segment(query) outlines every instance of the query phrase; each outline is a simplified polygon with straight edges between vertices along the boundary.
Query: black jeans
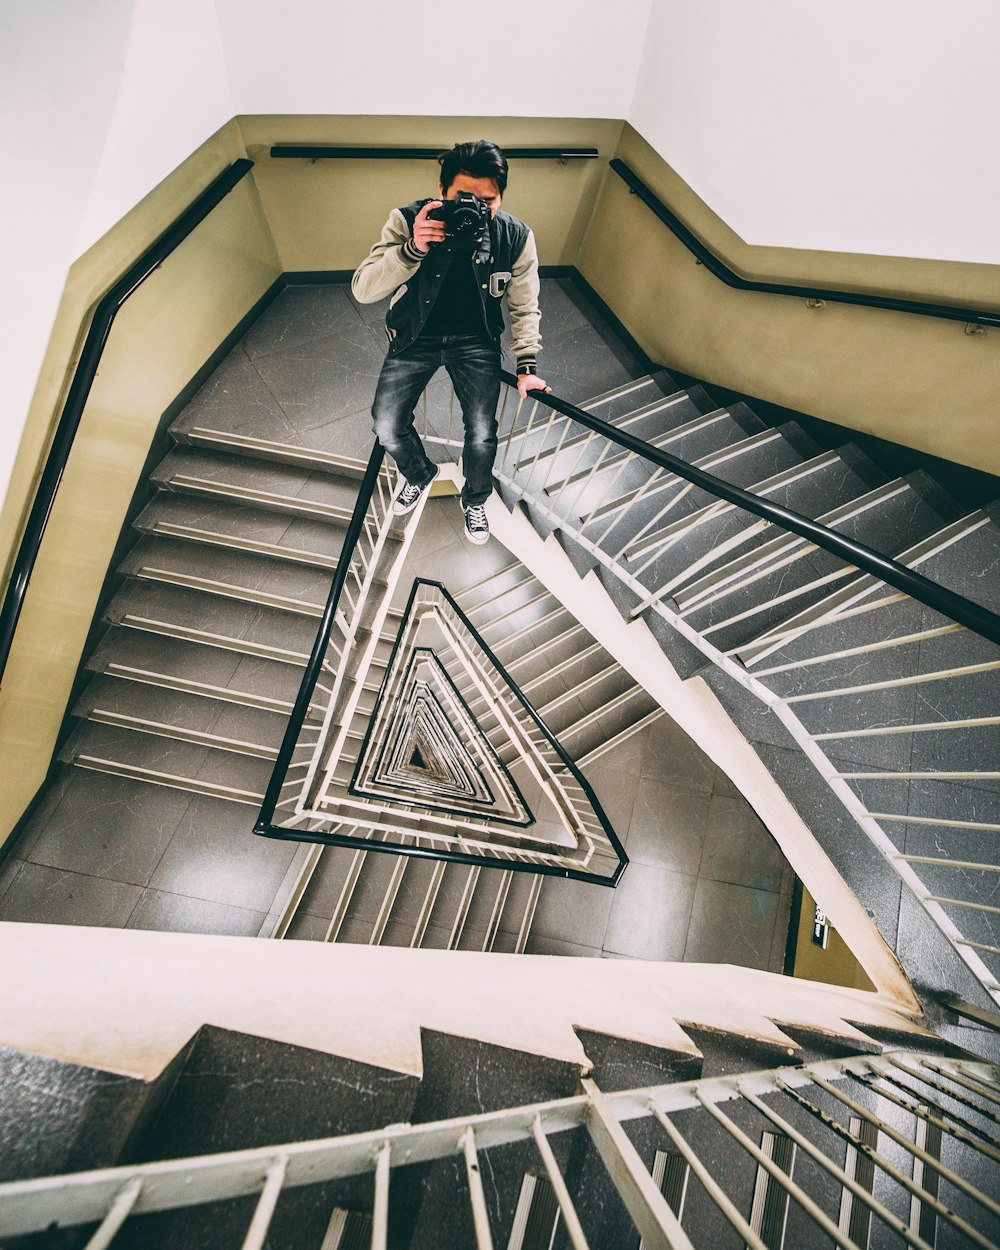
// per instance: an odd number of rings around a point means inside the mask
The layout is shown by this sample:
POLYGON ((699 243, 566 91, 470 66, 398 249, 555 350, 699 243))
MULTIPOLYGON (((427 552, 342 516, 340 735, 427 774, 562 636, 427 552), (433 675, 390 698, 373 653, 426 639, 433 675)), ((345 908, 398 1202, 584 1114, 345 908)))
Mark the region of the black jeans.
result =
POLYGON ((424 487, 436 474, 436 467, 428 457, 414 428, 415 409, 418 399, 439 366, 443 365, 451 378, 462 412, 464 428, 462 505, 468 507, 484 503, 493 490, 492 470, 497 448, 496 410, 500 391, 501 357, 499 347, 477 335, 419 337, 410 347, 386 357, 381 370, 372 410, 375 435, 409 484, 424 487))

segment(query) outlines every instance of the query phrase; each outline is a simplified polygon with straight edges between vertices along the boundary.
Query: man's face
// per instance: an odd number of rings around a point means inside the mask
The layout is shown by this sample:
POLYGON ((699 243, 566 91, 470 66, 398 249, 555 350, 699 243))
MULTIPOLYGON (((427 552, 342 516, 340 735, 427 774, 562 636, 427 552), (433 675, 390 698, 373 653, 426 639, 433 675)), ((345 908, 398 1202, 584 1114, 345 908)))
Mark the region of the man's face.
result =
POLYGON ((458 173, 446 192, 439 183, 439 192, 444 200, 454 200, 460 192, 469 192, 486 202, 490 208, 491 218, 495 216, 501 205, 501 196, 497 182, 491 178, 475 178, 463 173, 458 173))

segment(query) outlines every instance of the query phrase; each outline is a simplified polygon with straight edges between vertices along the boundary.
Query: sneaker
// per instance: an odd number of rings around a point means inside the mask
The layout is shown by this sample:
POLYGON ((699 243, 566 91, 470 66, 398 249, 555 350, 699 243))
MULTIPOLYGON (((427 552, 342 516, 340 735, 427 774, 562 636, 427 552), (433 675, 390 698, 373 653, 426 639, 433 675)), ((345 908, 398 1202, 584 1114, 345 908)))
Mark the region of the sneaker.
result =
POLYGON ((477 545, 485 544, 490 536, 490 528, 486 513, 485 506, 480 504, 469 507, 464 507, 465 521, 465 536, 471 542, 477 545))
POLYGON ((430 482, 420 486, 416 486, 406 482, 398 492, 392 502, 392 512, 397 515, 404 515, 410 512, 416 506, 430 482))

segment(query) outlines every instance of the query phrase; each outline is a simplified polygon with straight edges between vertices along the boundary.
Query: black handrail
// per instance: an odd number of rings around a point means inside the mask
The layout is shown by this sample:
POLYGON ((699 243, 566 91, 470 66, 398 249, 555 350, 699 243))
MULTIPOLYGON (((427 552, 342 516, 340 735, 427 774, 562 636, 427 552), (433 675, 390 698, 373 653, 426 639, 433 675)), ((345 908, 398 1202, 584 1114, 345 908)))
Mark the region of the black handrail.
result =
MULTIPOLYGON (((405 159, 438 160, 446 148, 428 148, 381 146, 337 146, 284 144, 272 146, 269 151, 271 158, 342 159, 405 159)), ((506 147, 502 150, 508 159, 595 159, 600 155, 597 148, 542 147, 538 148, 524 148, 506 147)))
POLYGON ((384 449, 376 442, 371 453, 346 533, 325 608, 286 728, 254 830, 255 833, 271 834, 273 819, 285 777, 321 671, 353 555, 364 524, 366 515, 384 458, 384 449))
POLYGON ((736 273, 684 224, 634 172, 625 162, 618 158, 612 158, 610 167, 709 271, 730 287, 741 290, 865 306, 992 327, 1000 327, 1000 312, 827 288, 751 280, 736 273))
MULTIPOLYGON (((1000 643, 1000 616, 916 572, 888 556, 817 521, 734 485, 617 428, 551 394, 534 390, 531 397, 646 460, 755 515, 798 535, 893 587, 995 643, 1000 643)), ((517 378, 505 371, 500 375, 509 386, 516 387, 517 378)))
MULTIPOLYGON (((439 583, 418 579, 439 589, 490 660, 501 673, 584 792, 619 860, 612 876, 604 877, 550 864, 537 864, 454 851, 402 845, 316 830, 299 830, 274 824, 274 817, 298 738, 307 715, 324 660, 352 558, 364 523, 384 456, 383 448, 376 442, 361 483, 327 602, 253 831, 257 835, 282 840, 306 842, 479 866, 486 864, 507 870, 579 880, 612 887, 617 885, 629 861, 627 855, 590 784, 444 586, 439 583)), ((410 601, 418 588, 415 582, 410 601)))
POLYGON ((253 167, 253 161, 240 158, 219 175, 175 221, 136 261, 97 304, 64 404, 23 532, 0 614, 0 681, 3 676, 29 582, 61 479, 115 318, 124 303, 253 167))

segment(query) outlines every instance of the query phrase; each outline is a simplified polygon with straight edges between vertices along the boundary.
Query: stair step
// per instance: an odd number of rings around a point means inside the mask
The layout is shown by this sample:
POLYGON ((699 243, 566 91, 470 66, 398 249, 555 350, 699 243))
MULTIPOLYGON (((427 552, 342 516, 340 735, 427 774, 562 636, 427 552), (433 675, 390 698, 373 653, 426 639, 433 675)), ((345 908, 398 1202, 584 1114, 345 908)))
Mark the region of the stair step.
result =
POLYGON ((680 394, 686 395, 694 410, 704 412, 715 406, 702 387, 696 386, 684 390, 666 370, 659 370, 592 397, 579 405, 584 411, 612 424, 621 416, 626 416, 637 408, 645 406, 663 398, 671 398, 680 394))
POLYGON ((221 649, 201 646, 194 642, 113 626, 86 662, 88 669, 176 690, 251 706, 283 711, 290 710, 301 681, 301 671, 291 665, 255 656, 243 656, 221 649))
MULTIPOLYGON (((134 1141, 156 1117, 189 1051, 185 1046, 155 1079, 148 1081, 97 1068, 4 1047, 0 1049, 0 1136, 5 1144, 0 1164, 0 1182, 19 1181, 113 1167, 128 1161, 134 1141)), ((20 1244, 41 1244, 47 1233, 15 1240, 20 1244)))
POLYGON ((72 707, 72 715, 79 719, 117 717, 128 717, 154 724, 182 727, 186 730, 215 735, 235 741, 253 743, 273 754, 281 743, 287 721, 287 711, 242 706, 201 694, 190 693, 102 672, 94 674, 72 707))
MULTIPOLYGON (((656 386, 647 385, 639 390, 623 388, 583 405, 583 410, 614 426, 637 437, 646 438, 663 430, 666 425, 675 428, 691 425, 715 407, 702 392, 698 396, 680 389, 664 395, 656 386)), ((602 437, 551 411, 541 409, 537 412, 530 432, 526 432, 527 420, 523 421, 514 437, 516 448, 511 461, 519 473, 529 476, 534 470, 541 480, 557 472, 572 471, 589 458, 579 454, 586 444, 602 437)))
POLYGON ((171 427, 170 432, 176 443, 261 459, 271 465, 275 462, 292 464, 311 469, 328 472, 341 477, 359 479, 363 476, 367 466, 364 460, 287 443, 244 435, 230 431, 215 429, 207 424, 190 423, 181 416, 171 427))
MULTIPOLYGON (((722 445, 741 441, 751 434, 763 430, 763 424, 742 404, 727 408, 718 408, 664 428, 660 411, 650 411, 647 415, 651 428, 646 430, 641 422, 628 431, 661 450, 690 461, 709 454, 722 445)), ((547 468, 544 490, 551 499, 562 491, 572 491, 572 508, 577 515, 584 515, 602 502, 601 489, 609 475, 635 459, 632 454, 599 435, 595 435, 589 446, 584 443, 579 451, 563 449, 547 468)))
POLYGON ((150 475, 150 480, 162 490, 208 498, 228 500, 266 510, 346 524, 352 515, 357 495, 357 481, 339 479, 329 474, 318 473, 289 464, 268 464, 263 461, 194 448, 180 448, 170 453, 150 475))
POLYGON ((254 754, 233 751, 227 738, 224 746, 211 741, 211 736, 193 731, 184 738, 149 732, 127 725, 89 720, 80 723, 59 754, 64 762, 96 767, 92 761, 103 762, 105 772, 125 770, 122 774, 144 778, 170 778, 174 780, 160 780, 158 784, 173 784, 178 788, 214 792, 213 786, 229 792, 262 796, 272 771, 273 755, 267 748, 256 749, 254 754))
POLYGON ((140 532, 167 536, 210 545, 232 547, 242 551, 296 561, 316 567, 334 569, 343 544, 344 527, 308 518, 291 518, 283 514, 219 499, 199 499, 160 491, 136 518, 135 526, 140 532))
MULTIPOLYGON (((410 1120, 419 1082, 418 1077, 307 1047, 207 1025, 198 1031, 185 1064, 152 1129, 140 1142, 141 1162, 256 1148, 276 1142, 316 1139, 356 1133, 410 1120)), ((255 1209, 256 1195, 230 1201, 206 1203, 161 1215, 137 1216, 129 1220, 116 1239, 127 1250, 160 1250, 180 1246, 241 1247, 255 1209)), ((319 1245, 334 1208, 362 1211, 370 1207, 370 1179, 361 1175, 282 1193, 267 1234, 269 1246, 319 1245)))
MULTIPOLYGON (((743 662, 751 665, 761 661, 782 650, 788 641, 816 628, 824 629, 831 618, 865 614, 905 599, 905 595, 886 586, 869 575, 856 574, 840 587, 781 623, 780 627, 763 631, 755 639, 734 649, 743 662)), ((983 517, 974 514, 938 529, 896 556, 898 562, 921 571, 931 558, 949 550, 986 521, 983 517)))
MULTIPOLYGON (((761 569, 747 571, 747 560, 742 556, 737 562, 738 578, 727 585, 730 567, 722 564, 707 578, 687 587, 677 597, 678 606, 697 628, 723 650, 729 650, 796 615, 809 603, 824 598, 830 587, 851 582, 857 575, 853 566, 838 557, 805 544, 783 539, 775 548, 765 544, 765 563, 761 569), (713 594, 713 584, 720 585, 717 595, 713 594)), ((941 529, 943 518, 909 482, 901 481, 898 485, 888 484, 858 501, 855 506, 840 509, 834 529, 869 546, 895 547, 895 533, 905 532, 915 540, 941 529)))
POLYGON ((250 594, 264 593, 280 599, 323 607, 329 594, 333 570, 230 548, 192 542, 170 537, 153 535, 141 537, 119 564, 118 571, 124 577, 142 577, 144 568, 154 570, 156 579, 164 581, 177 574, 182 582, 189 577, 232 586, 250 594))
POLYGON ((197 643, 303 667, 312 649, 319 625, 317 616, 265 604, 258 606, 251 601, 204 593, 200 588, 138 579, 129 581, 109 604, 104 618, 112 625, 185 639, 197 643))
MULTIPOLYGON (((768 428, 697 458, 692 464, 724 480, 745 488, 784 472, 803 459, 798 447, 784 436, 784 429, 768 428)), ((711 496, 674 474, 650 466, 635 476, 639 479, 634 489, 626 490, 621 482, 609 492, 609 497, 591 512, 589 522, 594 528, 594 539, 612 527, 624 527, 626 519, 641 520, 634 510, 640 506, 651 515, 654 502, 658 510, 684 493, 693 495, 692 507, 710 502, 711 496)))

